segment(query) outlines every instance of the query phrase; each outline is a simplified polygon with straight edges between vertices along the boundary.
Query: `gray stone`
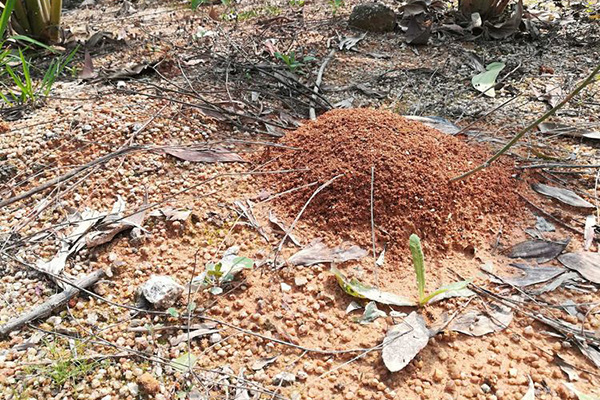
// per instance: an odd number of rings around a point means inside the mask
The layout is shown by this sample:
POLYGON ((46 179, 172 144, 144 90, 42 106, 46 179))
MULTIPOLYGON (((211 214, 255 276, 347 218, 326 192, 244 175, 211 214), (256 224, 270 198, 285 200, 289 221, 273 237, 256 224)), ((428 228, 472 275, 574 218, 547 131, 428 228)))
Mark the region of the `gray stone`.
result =
POLYGON ((172 278, 168 276, 151 276, 149 280, 141 287, 141 293, 145 299, 157 308, 164 309, 168 308, 174 305, 184 291, 184 287, 179 284, 172 278))
POLYGON ((296 380, 296 376, 294 374, 287 372, 280 372, 279 374, 275 375, 272 382, 274 385, 278 385, 285 386, 293 384, 296 380))
POLYGON ((394 31, 396 24, 396 13, 388 7, 379 3, 366 3, 355 6, 349 18, 348 25, 352 27, 367 31, 376 32, 385 32, 394 31))

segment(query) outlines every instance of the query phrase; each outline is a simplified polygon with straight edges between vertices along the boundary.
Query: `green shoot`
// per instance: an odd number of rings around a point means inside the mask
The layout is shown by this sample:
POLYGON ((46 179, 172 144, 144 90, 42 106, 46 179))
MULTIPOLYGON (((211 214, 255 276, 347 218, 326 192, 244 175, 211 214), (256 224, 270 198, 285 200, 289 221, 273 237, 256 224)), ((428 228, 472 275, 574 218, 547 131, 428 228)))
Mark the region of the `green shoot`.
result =
POLYGON ((301 59, 303 60, 297 60, 296 55, 293 51, 289 53, 285 53, 277 52, 275 53, 275 57, 283 62, 288 68, 292 73, 298 73, 303 74, 301 68, 305 66, 309 62, 313 61, 317 58, 310 56, 306 56, 301 59))
POLYGON ((420 239, 416 234, 412 234, 409 239, 409 245, 413 260, 413 264, 417 280, 418 291, 419 295, 419 301, 421 304, 425 296, 425 276, 424 257, 421 245, 420 239))
POLYGON ((422 306, 426 304, 437 296, 447 292, 461 290, 466 288, 471 281, 461 281, 440 287, 433 292, 425 296, 425 282, 426 284, 425 274, 424 257, 420 239, 417 235, 412 234, 409 239, 409 246, 412 254, 414 270, 416 275, 419 297, 419 305, 422 306))
POLYGON ((339 9, 340 8, 345 5, 344 0, 330 0, 330 4, 332 9, 332 14, 335 15, 336 15, 339 9))

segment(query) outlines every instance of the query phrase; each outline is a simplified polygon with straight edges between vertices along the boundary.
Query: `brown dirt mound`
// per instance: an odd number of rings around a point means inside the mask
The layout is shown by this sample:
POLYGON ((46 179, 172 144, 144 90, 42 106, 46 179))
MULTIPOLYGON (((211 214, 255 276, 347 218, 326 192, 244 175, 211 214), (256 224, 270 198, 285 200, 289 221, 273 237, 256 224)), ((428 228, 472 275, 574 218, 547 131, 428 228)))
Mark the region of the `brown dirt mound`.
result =
MULTIPOLYGON (((490 228, 485 226, 493 217, 497 222, 519 208, 520 201, 514 191, 517 182, 510 176, 515 171, 507 160, 495 164, 467 180, 451 183, 450 179, 484 161, 490 155, 487 150, 390 112, 367 109, 332 110, 284 137, 286 144, 303 150, 268 150, 263 156, 263 161, 275 158, 273 169, 309 169, 305 172, 265 177, 274 191, 283 191, 313 182, 323 183, 339 174, 346 174, 316 196, 306 210, 302 219, 317 223, 320 228, 327 227, 341 233, 356 230, 370 232, 371 221, 370 212, 371 166, 375 166, 374 193, 375 225, 392 236, 386 240, 404 243, 411 233, 416 233, 433 247, 446 248, 453 244, 465 245, 465 241, 490 228)), ((293 218, 318 186, 280 197, 279 204, 293 218)))

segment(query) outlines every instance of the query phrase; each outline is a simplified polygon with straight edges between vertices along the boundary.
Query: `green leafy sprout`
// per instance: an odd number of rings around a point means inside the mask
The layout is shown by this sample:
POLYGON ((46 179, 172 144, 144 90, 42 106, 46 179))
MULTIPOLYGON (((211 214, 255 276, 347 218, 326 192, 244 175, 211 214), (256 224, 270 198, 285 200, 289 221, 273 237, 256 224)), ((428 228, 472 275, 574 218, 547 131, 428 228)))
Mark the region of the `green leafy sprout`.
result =
POLYGON ((438 295, 451 291, 458 291, 466 288, 470 282, 468 280, 456 282, 451 284, 440 287, 428 295, 425 295, 425 286, 426 282, 425 273, 424 256, 420 239, 417 235, 412 234, 409 239, 409 245, 412 256, 417 283, 419 298, 419 305, 422 306, 426 304, 438 295))
POLYGON ((302 60, 297 59, 294 51, 287 53, 276 52, 275 57, 283 62, 288 68, 292 73, 298 73, 302 74, 301 68, 305 66, 309 62, 313 61, 317 58, 310 56, 306 56, 302 58, 302 60))

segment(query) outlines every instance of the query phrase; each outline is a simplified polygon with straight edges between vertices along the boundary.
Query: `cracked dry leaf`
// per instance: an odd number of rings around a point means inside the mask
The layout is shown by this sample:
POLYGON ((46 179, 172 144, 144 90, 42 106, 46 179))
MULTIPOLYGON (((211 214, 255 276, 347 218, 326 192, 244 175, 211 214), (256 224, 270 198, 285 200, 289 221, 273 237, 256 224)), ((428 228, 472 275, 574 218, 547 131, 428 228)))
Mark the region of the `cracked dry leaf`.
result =
POLYGON ((393 326, 389 329, 383 342, 383 348, 382 353, 383 361, 387 369, 392 372, 396 372, 402 370, 428 343, 430 336, 430 332, 421 316, 414 311, 399 324, 393 326))
POLYGON ((335 276, 339 285, 344 292, 354 297, 368 299, 383 304, 401 306, 415 306, 415 303, 407 299, 392 293, 382 291, 376 288, 365 285, 354 278, 352 280, 348 280, 344 274, 339 271, 336 267, 332 266, 331 271, 335 276))

